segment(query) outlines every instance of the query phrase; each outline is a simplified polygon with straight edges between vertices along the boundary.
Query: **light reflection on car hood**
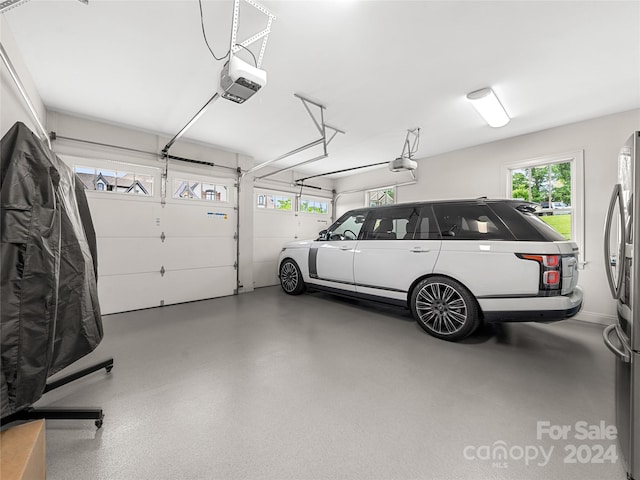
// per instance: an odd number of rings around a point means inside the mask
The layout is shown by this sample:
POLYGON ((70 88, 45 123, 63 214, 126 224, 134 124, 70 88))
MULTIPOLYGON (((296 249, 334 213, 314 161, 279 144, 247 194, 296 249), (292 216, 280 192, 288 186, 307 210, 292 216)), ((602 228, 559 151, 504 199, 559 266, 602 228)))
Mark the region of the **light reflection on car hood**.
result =
POLYGON ((302 248, 309 247, 314 240, 299 240, 295 241, 289 242, 284 245, 284 248, 302 248))

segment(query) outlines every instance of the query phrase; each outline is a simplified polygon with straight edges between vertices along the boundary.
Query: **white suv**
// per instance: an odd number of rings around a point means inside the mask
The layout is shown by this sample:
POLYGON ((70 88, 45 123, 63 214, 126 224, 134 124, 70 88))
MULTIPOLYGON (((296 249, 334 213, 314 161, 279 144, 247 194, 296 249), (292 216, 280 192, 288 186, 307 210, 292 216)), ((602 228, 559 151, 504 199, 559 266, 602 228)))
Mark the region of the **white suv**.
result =
POLYGON ((347 212, 316 239, 289 243, 282 250, 278 263, 281 286, 286 293, 296 296, 308 288, 408 307, 422 328, 435 337, 457 341, 472 333, 482 321, 551 321, 569 318, 578 312, 582 304, 582 290, 578 287, 577 244, 567 240, 535 215, 535 204, 511 200, 483 200, 424 202, 358 209, 347 212))

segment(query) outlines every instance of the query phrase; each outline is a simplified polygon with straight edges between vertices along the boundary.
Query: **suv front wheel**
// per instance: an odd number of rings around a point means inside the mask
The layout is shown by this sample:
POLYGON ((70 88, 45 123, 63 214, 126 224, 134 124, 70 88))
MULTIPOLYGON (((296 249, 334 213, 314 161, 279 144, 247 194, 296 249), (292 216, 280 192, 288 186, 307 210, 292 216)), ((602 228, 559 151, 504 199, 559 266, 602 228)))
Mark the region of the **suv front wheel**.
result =
POLYGON ((410 306, 413 316, 424 330, 431 335, 441 339, 453 341, 462 339, 474 331, 479 322, 478 307, 474 297, 465 287, 458 282, 447 277, 435 276, 420 281, 413 290, 410 301, 410 306))
POLYGON ((299 268, 295 262, 290 259, 286 259, 281 263, 279 274, 281 286, 285 293, 292 295, 300 295, 305 289, 305 284, 299 268))

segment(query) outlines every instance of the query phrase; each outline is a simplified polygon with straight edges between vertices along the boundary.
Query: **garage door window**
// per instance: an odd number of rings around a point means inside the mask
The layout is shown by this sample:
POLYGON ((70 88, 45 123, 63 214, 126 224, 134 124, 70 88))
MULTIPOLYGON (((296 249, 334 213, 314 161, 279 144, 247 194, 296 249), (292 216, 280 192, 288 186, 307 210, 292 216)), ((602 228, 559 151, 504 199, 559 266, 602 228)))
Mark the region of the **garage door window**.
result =
POLYGON ((292 198, 290 197, 276 195, 266 194, 258 194, 256 197, 256 204, 257 208, 264 209, 268 209, 284 211, 292 211, 292 198))
POLYGON ((104 192, 111 192, 137 195, 148 196, 153 196, 153 176, 145 174, 129 171, 110 170, 106 169, 80 166, 74 166, 74 171, 88 190, 92 190, 104 192))
POLYGON ((368 191, 367 194, 367 206, 371 207, 394 204, 395 190, 393 187, 376 190, 368 191))
POLYGON ((173 186, 173 198, 210 201, 215 202, 229 202, 229 187, 226 185, 221 185, 202 182, 196 180, 174 179, 173 186))
POLYGON ((302 197, 300 200, 300 206, 299 211, 302 212, 321 214, 328 214, 328 202, 307 198, 302 197))

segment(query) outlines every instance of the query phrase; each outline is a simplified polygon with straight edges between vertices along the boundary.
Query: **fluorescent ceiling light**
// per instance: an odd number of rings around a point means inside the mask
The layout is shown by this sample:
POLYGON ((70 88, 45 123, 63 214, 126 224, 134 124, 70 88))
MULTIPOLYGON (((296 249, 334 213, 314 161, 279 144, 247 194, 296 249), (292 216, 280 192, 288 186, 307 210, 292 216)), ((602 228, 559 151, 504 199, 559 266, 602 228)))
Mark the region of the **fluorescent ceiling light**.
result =
POLYGON ((510 120, 510 119, 501 103, 491 88, 485 88, 469 93, 466 97, 478 112, 490 126, 495 128, 505 126, 510 120))

